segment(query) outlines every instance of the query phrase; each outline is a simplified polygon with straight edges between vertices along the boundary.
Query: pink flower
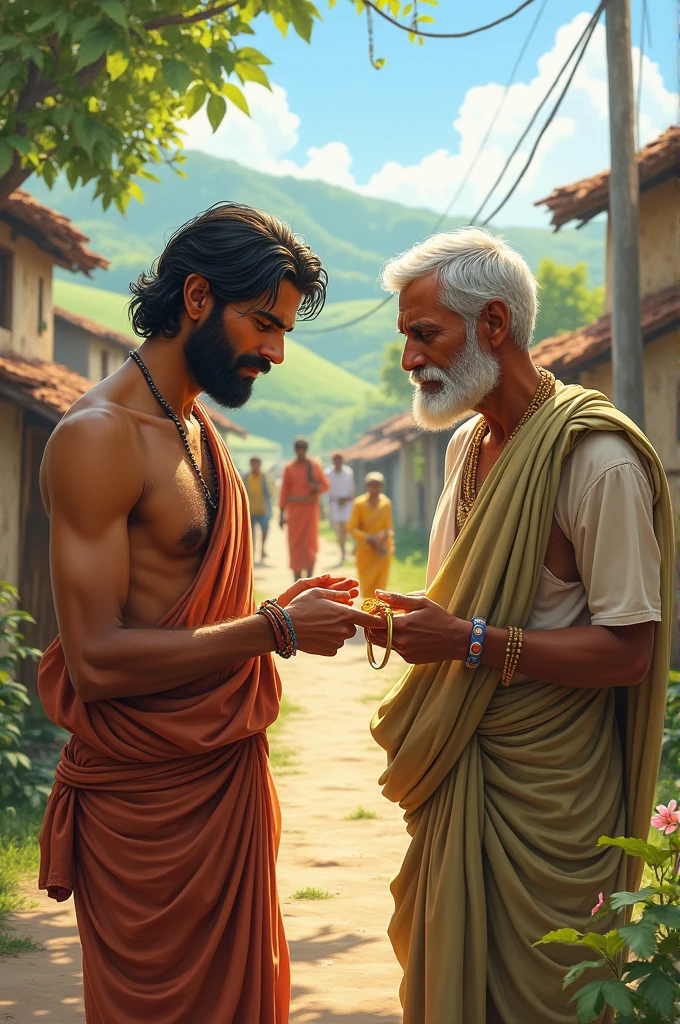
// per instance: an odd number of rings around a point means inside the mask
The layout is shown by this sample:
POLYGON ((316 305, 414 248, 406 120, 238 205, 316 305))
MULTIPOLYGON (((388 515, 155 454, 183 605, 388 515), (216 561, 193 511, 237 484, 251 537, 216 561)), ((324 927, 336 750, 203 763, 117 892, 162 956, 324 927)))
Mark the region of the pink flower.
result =
POLYGON ((594 906, 591 912, 591 916, 596 914, 604 905, 604 897, 602 892, 599 892, 599 898, 598 903, 594 906))
POLYGON ((667 835, 673 834, 680 823, 680 813, 677 809, 677 801, 673 799, 669 802, 668 807, 662 804, 658 805, 656 809, 658 813, 651 818, 651 825, 667 835))

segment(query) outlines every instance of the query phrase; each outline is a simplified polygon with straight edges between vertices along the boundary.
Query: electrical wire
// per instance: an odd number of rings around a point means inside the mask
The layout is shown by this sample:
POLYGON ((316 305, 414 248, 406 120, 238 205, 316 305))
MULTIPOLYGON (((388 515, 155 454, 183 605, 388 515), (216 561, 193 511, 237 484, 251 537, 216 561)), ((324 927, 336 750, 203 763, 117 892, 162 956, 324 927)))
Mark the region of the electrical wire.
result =
MULTIPOLYGON (((484 208, 504 176, 519 149, 534 125, 538 116, 552 94, 570 63, 588 35, 586 46, 608 0, 600 0, 599 5, 560 69, 541 101, 535 110, 527 126, 513 148, 496 180, 472 218, 471 224, 478 222, 484 208)), ((580 62, 585 51, 584 48, 575 66, 574 71, 580 62)), ((564 97, 566 89, 558 100, 558 106, 564 97)), ((573 77, 573 71, 567 83, 567 89, 573 77)), ((545 131, 547 126, 544 126, 539 141, 545 131)), ((489 217, 484 223, 488 223, 489 217)))
POLYGON ((439 33, 423 31, 411 25, 404 25, 390 15, 371 0, 363 0, 364 6, 371 9, 393 26, 412 35, 435 39, 456 39, 465 38, 493 28, 511 19, 536 0, 525 0, 517 8, 505 15, 489 23, 467 31, 452 33, 439 33))
MULTIPOLYGON (((539 134, 519 175, 503 199, 481 224, 486 227, 506 204, 517 189, 533 160, 539 145, 558 111, 584 56, 588 45, 597 25, 600 15, 610 0, 602 0, 589 24, 581 37, 582 47, 563 89, 539 134)), ((477 220, 478 212, 473 219, 473 224, 477 220)), ((508 160, 506 167, 510 165, 508 160)), ((482 205, 486 204, 486 199, 482 205)))
MULTIPOLYGON (((567 93, 608 0, 601 0, 597 8, 530 119, 529 123, 517 142, 496 180, 470 222, 477 223, 482 211, 498 186, 522 143, 529 133, 541 111, 549 99, 575 55, 579 54, 559 96, 540 132, 521 171, 509 191, 488 217, 482 222, 482 226, 487 226, 506 204, 514 193, 530 167, 539 145, 550 125, 554 119, 567 93)), ((324 334, 351 327, 369 318, 389 303, 394 296, 390 294, 364 314, 344 323, 305 332, 310 335, 324 334)), ((440 226, 446 214, 439 217, 433 230, 440 226)), ((452 201, 447 209, 453 206, 452 201)), ((503 96, 500 103, 505 102, 503 96)), ((533 25, 531 32, 536 29, 533 25)))
MULTIPOLYGON (((437 219, 430 232, 435 233, 441 226, 464 190, 485 148, 489 138, 501 113, 511 87, 514 82, 518 70, 549 1, 543 0, 542 4, 516 59, 505 86, 502 96, 481 142, 456 192, 444 211, 437 219)), ((305 335, 317 335, 329 333, 355 326, 374 315, 388 304, 394 296, 390 294, 365 313, 357 317, 339 324, 317 329, 307 330, 305 335)))

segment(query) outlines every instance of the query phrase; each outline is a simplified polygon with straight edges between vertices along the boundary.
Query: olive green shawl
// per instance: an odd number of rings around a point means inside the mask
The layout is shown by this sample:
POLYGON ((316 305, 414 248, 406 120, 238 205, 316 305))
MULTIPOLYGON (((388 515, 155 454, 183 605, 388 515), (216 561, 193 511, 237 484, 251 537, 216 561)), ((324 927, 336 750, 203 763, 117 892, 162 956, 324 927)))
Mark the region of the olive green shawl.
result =
POLYGON ((466 620, 483 615, 492 626, 525 625, 531 612, 549 536, 563 460, 586 431, 624 431, 648 466, 654 494, 654 529, 662 555, 662 622, 657 625, 651 672, 641 685, 618 690, 568 688, 530 679, 500 688, 499 670, 483 666, 473 672, 458 662, 413 666, 386 697, 372 720, 372 735, 388 754, 388 766, 380 780, 385 797, 402 805, 412 842, 392 885, 396 909, 388 931, 405 974, 401 992, 405 1024, 565 1024, 575 1018, 562 987, 564 965, 574 961, 567 947, 531 945, 556 926, 587 927, 598 892, 638 885, 641 862, 625 860, 617 849, 595 850, 599 834, 647 836, 658 768, 666 692, 672 604, 673 527, 669 491, 659 459, 645 436, 600 394, 571 385, 561 389, 528 422, 502 454, 481 488, 471 513, 428 592, 430 598, 466 620))

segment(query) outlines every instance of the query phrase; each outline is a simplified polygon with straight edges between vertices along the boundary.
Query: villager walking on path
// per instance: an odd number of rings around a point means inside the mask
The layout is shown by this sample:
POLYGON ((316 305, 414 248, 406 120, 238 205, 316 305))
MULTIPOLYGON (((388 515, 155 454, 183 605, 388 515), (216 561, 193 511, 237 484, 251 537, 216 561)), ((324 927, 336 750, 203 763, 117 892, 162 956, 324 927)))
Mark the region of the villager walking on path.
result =
POLYGON ((304 576, 310 578, 313 574, 318 550, 321 495, 328 490, 329 484, 318 461, 308 456, 309 445, 305 439, 299 438, 294 443, 295 459, 285 466, 279 499, 281 528, 287 524, 290 565, 296 581, 304 576))
MULTIPOLYGON (((673 536, 670 496, 660 461, 645 435, 599 393, 561 383, 533 364, 529 353, 536 311, 536 283, 525 261, 501 240, 475 228, 434 236, 386 265, 385 287, 399 293, 399 327, 405 338, 402 364, 415 386, 414 415, 423 429, 440 430, 475 412, 454 434, 447 453, 445 485, 435 517, 430 548, 427 596, 378 595, 405 614, 394 618, 394 647, 412 667, 383 701, 371 724, 374 737, 387 753, 389 763, 381 779, 385 797, 402 805, 412 843, 391 887, 396 908, 388 931, 405 974, 401 991, 405 1024, 573 1024, 575 1010, 561 984, 574 953, 567 945, 533 946, 547 931, 566 924, 581 931, 612 928, 612 914, 591 925, 591 911, 598 894, 638 888, 642 861, 626 858, 619 848, 596 848, 599 835, 646 837, 655 790, 664 717, 671 633, 673 536)), ((386 644, 385 630, 372 629, 372 642, 386 644)))
POLYGON ((248 401, 256 377, 284 358, 284 335, 300 316, 313 316, 324 303, 326 279, 319 260, 279 219, 247 207, 222 203, 183 227, 171 238, 154 271, 133 286, 132 323, 144 342, 127 363, 77 401, 54 431, 47 446, 41 480, 51 531, 52 581, 61 634, 42 657, 39 693, 50 719, 73 734, 61 757, 41 834, 40 886, 60 902, 74 893, 83 952, 85 1013, 88 1024, 143 1021, 147 1024, 286 1024, 290 1009, 289 959, 277 894, 276 867, 281 818, 269 768, 266 730, 278 716, 282 688, 271 653, 333 654, 357 629, 375 620, 351 608, 352 582, 325 577, 298 583, 256 614, 248 507, 242 481, 197 395, 203 390, 219 403, 234 408, 248 401))
POLYGON ((356 494, 354 473, 351 467, 344 464, 344 458, 341 452, 336 452, 332 457, 332 465, 326 469, 325 474, 329 484, 329 520, 337 538, 340 551, 340 557, 339 568, 343 565, 346 559, 346 547, 348 527, 348 523, 352 510, 352 504, 356 494))
POLYGON ((354 501, 348 527, 349 532, 356 542, 356 561, 361 595, 365 597, 373 597, 376 589, 384 589, 387 585, 389 570, 393 549, 392 502, 383 492, 385 481, 383 474, 375 471, 366 475, 364 483, 366 491, 354 501))
POLYGON ((250 472, 243 477, 249 504, 253 551, 255 557, 257 541, 256 533, 259 527, 261 548, 261 562, 266 560, 266 547, 272 510, 271 489, 270 481, 262 470, 262 460, 258 457, 252 457, 250 461, 250 472))

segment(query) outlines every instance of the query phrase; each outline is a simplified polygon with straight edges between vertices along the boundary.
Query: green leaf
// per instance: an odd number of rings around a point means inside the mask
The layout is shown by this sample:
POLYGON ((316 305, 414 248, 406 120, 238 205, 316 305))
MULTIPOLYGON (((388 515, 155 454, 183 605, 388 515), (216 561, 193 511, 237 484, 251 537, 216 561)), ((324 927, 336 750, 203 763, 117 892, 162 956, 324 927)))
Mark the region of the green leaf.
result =
POLYGON ((675 1002, 680 995, 680 986, 664 973, 660 971, 655 971, 638 985, 637 993, 646 1000, 651 1008, 660 1014, 670 1016, 673 1012, 675 1002))
POLYGON ((182 61, 176 58, 171 58, 163 62, 162 74, 165 81, 169 87, 181 95, 186 93, 195 77, 193 73, 187 65, 182 61))
POLYGON ((664 906, 656 905, 648 908, 643 914, 643 919, 649 919, 654 921, 658 924, 668 928, 680 929, 680 906, 665 904, 664 906))
POLYGON ((111 44, 115 41, 116 37, 114 32, 109 25, 101 24, 92 30, 83 40, 79 48, 75 72, 94 63, 101 58, 111 44))
POLYGON ((548 932, 539 940, 532 945, 536 945, 554 943, 560 943, 572 945, 582 945, 581 941, 582 937, 580 933, 575 929, 565 927, 560 929, 548 932))
POLYGON ((606 846, 613 846, 623 849, 628 855, 642 858, 650 867, 659 867, 671 859, 672 855, 668 850, 661 849, 640 839, 620 837, 614 838, 603 836, 598 839, 597 847, 606 846))
POLYGON ((129 58, 125 57, 121 52, 108 54, 106 64, 107 72, 111 80, 115 81, 121 77, 127 69, 129 62, 129 58))
POLYGON ((19 45, 21 41, 19 37, 11 35, 0 37, 0 52, 2 52, 14 48, 19 45))
POLYGON ((626 906, 630 906, 643 901, 646 897, 655 893, 656 888, 649 886, 635 892, 623 892, 613 893, 609 898, 609 903, 612 909, 617 910, 621 909, 626 906))
POLYGON ((0 139, 0 176, 4 175, 10 168, 13 162, 14 154, 11 148, 6 141, 0 139))
POLYGON ((9 61, 0 65, 0 95, 6 92, 14 82, 15 77, 22 71, 23 67, 22 63, 18 61, 9 61))
POLYGON ((650 958, 654 955, 656 948, 656 925, 654 921, 643 917, 637 922, 620 928, 619 933, 632 952, 638 957, 645 960, 650 958))
POLYGON ((23 137, 15 135, 6 136, 6 142, 15 150, 23 155, 27 155, 31 152, 32 148, 30 141, 23 137))
POLYGON ((72 42, 76 43, 81 41, 96 25, 100 24, 100 18, 97 16, 89 16, 76 23, 76 24, 71 35, 72 42))
POLYGON ((127 29, 128 25, 127 11, 123 4, 118 0, 98 0, 99 5, 109 18, 122 27, 127 29))
POLYGON ((130 181, 128 184, 128 192, 131 197, 136 199, 140 204, 144 205, 144 194, 140 186, 134 181, 130 181))
POLYGON ((637 981, 649 975, 652 970, 651 964, 647 961, 631 961, 623 966, 622 972, 625 976, 627 982, 637 981))
POLYGON ((306 0, 291 0, 290 9, 291 21, 296 32, 303 40, 310 43, 314 20, 310 10, 313 6, 307 3, 306 0))
POLYGON ((602 988, 606 982, 597 980, 589 983, 581 989, 572 997, 571 1002, 576 1002, 576 1012, 578 1024, 590 1024, 597 1019, 605 1005, 602 988))
POLYGON ((207 109, 207 115, 214 133, 220 125, 226 113, 227 106, 226 101, 222 95, 216 94, 212 94, 208 100, 207 109))
POLYGON ((252 47, 244 47, 238 51, 238 60, 245 60, 260 65, 271 65, 272 61, 259 51, 252 47))
POLYGON ((596 969, 607 966, 607 961, 603 959, 595 960, 583 961, 571 967, 564 978, 563 984, 563 988, 566 988, 583 974, 587 969, 596 969))
POLYGON ((592 948, 601 955, 612 958, 620 952, 624 944, 618 930, 612 930, 603 935, 593 932, 582 934, 572 928, 563 928, 548 933, 534 945, 550 943, 560 943, 568 945, 592 948))
POLYGON ((222 92, 227 98, 231 102, 246 114, 250 115, 249 107, 245 96, 239 87, 232 83, 226 82, 222 88, 222 92))
POLYGON ((288 23, 284 16, 278 11, 274 11, 271 16, 275 26, 280 32, 284 39, 287 37, 288 29, 288 23))
POLYGON ((623 982, 614 979, 610 979, 605 981, 602 987, 602 994, 609 1005, 619 1013, 630 1013, 633 1008, 633 1004, 630 993, 627 987, 623 982))
POLYGON ((265 87, 271 91, 271 86, 268 77, 259 65, 240 62, 236 63, 236 72, 243 82, 252 81, 265 87))
POLYGON ((188 119, 194 116, 202 107, 207 95, 207 88, 205 84, 201 82, 196 82, 188 91, 184 99, 184 110, 188 119))
POLYGON ((45 28, 52 23, 56 15, 56 12, 51 12, 40 17, 36 20, 26 27, 26 31, 30 33, 38 32, 45 28))

